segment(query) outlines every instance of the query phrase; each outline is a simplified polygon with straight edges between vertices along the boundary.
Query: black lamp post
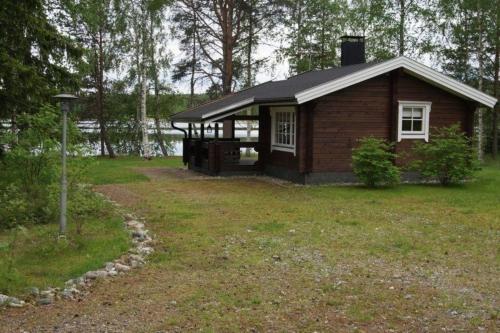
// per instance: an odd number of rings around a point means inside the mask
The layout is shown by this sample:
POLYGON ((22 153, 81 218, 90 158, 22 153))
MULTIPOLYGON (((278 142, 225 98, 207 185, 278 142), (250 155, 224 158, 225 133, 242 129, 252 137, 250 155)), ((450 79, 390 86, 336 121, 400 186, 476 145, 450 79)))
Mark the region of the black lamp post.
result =
POLYGON ((62 133, 61 157, 62 161, 61 185, 60 202, 60 211, 59 232, 60 236, 64 236, 66 232, 67 201, 67 189, 66 166, 66 158, 67 136, 67 115, 70 110, 71 106, 71 102, 78 98, 74 95, 68 94, 60 94, 53 97, 60 101, 61 112, 63 116, 62 133))

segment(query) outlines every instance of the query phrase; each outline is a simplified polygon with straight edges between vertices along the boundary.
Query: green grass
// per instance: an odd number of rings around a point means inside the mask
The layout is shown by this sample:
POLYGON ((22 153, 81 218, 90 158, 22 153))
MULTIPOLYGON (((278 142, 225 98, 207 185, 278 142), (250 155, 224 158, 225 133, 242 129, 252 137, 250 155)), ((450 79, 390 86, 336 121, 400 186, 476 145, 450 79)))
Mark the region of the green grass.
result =
MULTIPOLYGON (((440 331, 443 327, 457 331, 477 331, 478 326, 493 332, 498 325, 498 278, 500 267, 500 162, 489 162, 478 174, 477 179, 464 185, 445 188, 435 185, 403 185, 392 188, 370 189, 360 187, 279 185, 256 178, 180 179, 172 173, 151 181, 133 170, 145 166, 181 166, 177 158, 147 162, 140 159, 104 160, 94 172, 94 182, 105 185, 96 187, 145 219, 156 238, 155 250, 150 263, 141 270, 126 277, 128 283, 106 285, 106 300, 121 305, 108 310, 107 315, 112 316, 127 312, 137 313, 140 319, 142 308, 150 314, 151 320, 141 321, 138 331, 250 331, 330 331, 334 328, 339 331, 440 331), (134 302, 119 300, 124 293, 134 302)), ((85 309, 91 317, 93 309, 85 309)))
POLYGON ((110 159, 106 157, 100 158, 92 165, 88 172, 89 181, 93 184, 108 184, 125 183, 147 181, 148 179, 146 176, 133 170, 136 168, 159 167, 182 167, 182 160, 180 157, 154 158, 150 160, 134 156, 126 156, 113 159, 110 159))
POLYGON ((58 228, 57 224, 39 225, 21 229, 4 230, 0 234, 0 242, 2 246, 0 250, 0 293, 5 293, 11 295, 26 295, 30 287, 44 288, 49 287, 61 287, 68 279, 77 277, 87 271, 103 267, 104 263, 118 257, 130 247, 128 235, 123 226, 123 220, 115 214, 113 208, 106 204, 98 216, 90 218, 83 222, 82 232, 79 236, 74 225, 70 220, 66 239, 57 240, 58 228))
MULTIPOLYGON (((10 295, 25 295, 29 287, 36 287, 41 288, 62 286, 64 281, 78 276, 87 271, 102 267, 104 263, 118 257, 129 248, 129 240, 121 218, 117 215, 109 204, 104 204, 94 216, 84 221, 82 234, 78 236, 74 224, 70 219, 67 241, 57 240, 57 224, 30 226, 26 228, 0 231, 0 293, 6 293, 10 295)), ((94 184, 132 183, 133 182, 148 181, 147 177, 135 170, 136 168, 151 167, 181 167, 181 159, 176 157, 147 160, 137 157, 120 157, 115 159, 99 158, 91 164, 86 177, 94 184)))
MULTIPOLYGON (((166 177, 152 182, 119 185, 140 199, 125 204, 145 217, 159 242, 151 268, 156 274, 165 275, 165 280, 178 279, 169 290, 171 298, 178 300, 175 312, 169 314, 172 324, 147 326, 152 330, 169 330, 175 326, 188 329, 193 322, 209 331, 234 331, 255 327, 259 332, 279 327, 284 330, 323 331, 331 328, 323 319, 328 318, 367 328, 405 330, 409 327, 417 327, 417 331, 428 326, 432 332, 446 326, 468 331, 474 329, 471 324, 492 327, 496 324, 488 314, 495 313, 494 300, 499 296, 496 281, 499 272, 500 214, 500 163, 489 163, 478 175, 476 180, 465 185, 445 188, 435 185, 402 185, 394 188, 370 189, 359 187, 278 185, 251 178, 200 180, 185 180, 166 177), (475 319, 448 316, 451 310, 466 311, 475 319), (271 313, 274 325, 260 320, 271 313), (408 318, 433 318, 428 320, 408 322, 408 318), (217 308, 208 310, 203 304, 218 304, 217 308), (478 301, 477 294, 486 295, 478 301)), ((149 297, 160 305, 166 300, 160 292, 149 297)))

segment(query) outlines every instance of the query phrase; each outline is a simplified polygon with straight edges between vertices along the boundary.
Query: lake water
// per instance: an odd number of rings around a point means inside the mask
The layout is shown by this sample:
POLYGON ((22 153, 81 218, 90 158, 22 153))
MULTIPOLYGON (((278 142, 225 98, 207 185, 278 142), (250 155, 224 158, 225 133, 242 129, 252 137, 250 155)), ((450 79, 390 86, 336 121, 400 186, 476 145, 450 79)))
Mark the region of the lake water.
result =
MULTIPOLYGON (((161 132, 169 138, 172 150, 170 155, 177 156, 182 156, 183 147, 182 140, 184 135, 181 131, 172 128, 170 122, 161 122, 161 132)), ((235 137, 245 140, 252 141, 258 141, 258 127, 257 122, 252 124, 253 127, 250 138, 247 138, 246 122, 242 121, 240 122, 236 122, 235 137)), ((97 121, 87 120, 89 121, 80 121, 77 125, 82 132, 87 133, 99 133, 99 127, 97 121)), ((150 135, 149 140, 152 146, 152 150, 159 154, 160 151, 155 139, 155 130, 154 123, 151 119, 148 123, 148 132, 150 135)), ((98 142, 91 145, 91 150, 93 154, 98 155, 100 152, 100 143, 98 142)), ((205 127, 205 137, 210 138, 215 137, 214 126, 212 123, 212 133, 207 133, 207 129, 205 127)), ((188 123, 176 123, 175 126, 181 128, 187 131, 188 127, 188 123)), ((222 137, 222 127, 220 124, 219 129, 219 136, 222 137)), ((197 127, 198 132, 200 131, 200 127, 198 124, 197 127)))

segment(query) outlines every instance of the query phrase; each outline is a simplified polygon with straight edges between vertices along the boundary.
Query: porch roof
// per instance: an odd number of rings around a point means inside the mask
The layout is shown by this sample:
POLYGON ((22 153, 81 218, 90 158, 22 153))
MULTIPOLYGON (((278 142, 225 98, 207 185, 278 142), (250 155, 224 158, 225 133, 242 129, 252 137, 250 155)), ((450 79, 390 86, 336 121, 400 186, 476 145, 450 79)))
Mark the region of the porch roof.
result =
POLYGON ((403 69, 408 73, 444 90, 467 99, 475 101, 489 107, 494 107, 497 102, 496 98, 490 96, 482 92, 406 57, 402 56, 386 61, 375 63, 366 63, 321 70, 310 71, 279 81, 270 81, 217 99, 173 115, 170 119, 177 122, 208 122, 224 117, 254 104, 277 104, 282 103, 301 104, 306 102, 399 68, 403 69))

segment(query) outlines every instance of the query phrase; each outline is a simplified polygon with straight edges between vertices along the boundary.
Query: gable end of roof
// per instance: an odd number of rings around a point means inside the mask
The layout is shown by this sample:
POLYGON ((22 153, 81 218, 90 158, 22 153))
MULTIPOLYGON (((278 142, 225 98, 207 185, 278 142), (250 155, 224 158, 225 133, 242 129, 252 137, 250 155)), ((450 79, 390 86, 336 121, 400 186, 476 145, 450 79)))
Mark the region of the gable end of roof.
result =
POLYGON ((399 68, 403 68, 412 73, 437 85, 489 107, 493 108, 497 102, 497 99, 467 85, 453 79, 439 72, 417 62, 403 56, 373 66, 368 68, 337 79, 319 85, 299 92, 295 94, 298 103, 301 104, 320 97, 386 73, 399 68))

